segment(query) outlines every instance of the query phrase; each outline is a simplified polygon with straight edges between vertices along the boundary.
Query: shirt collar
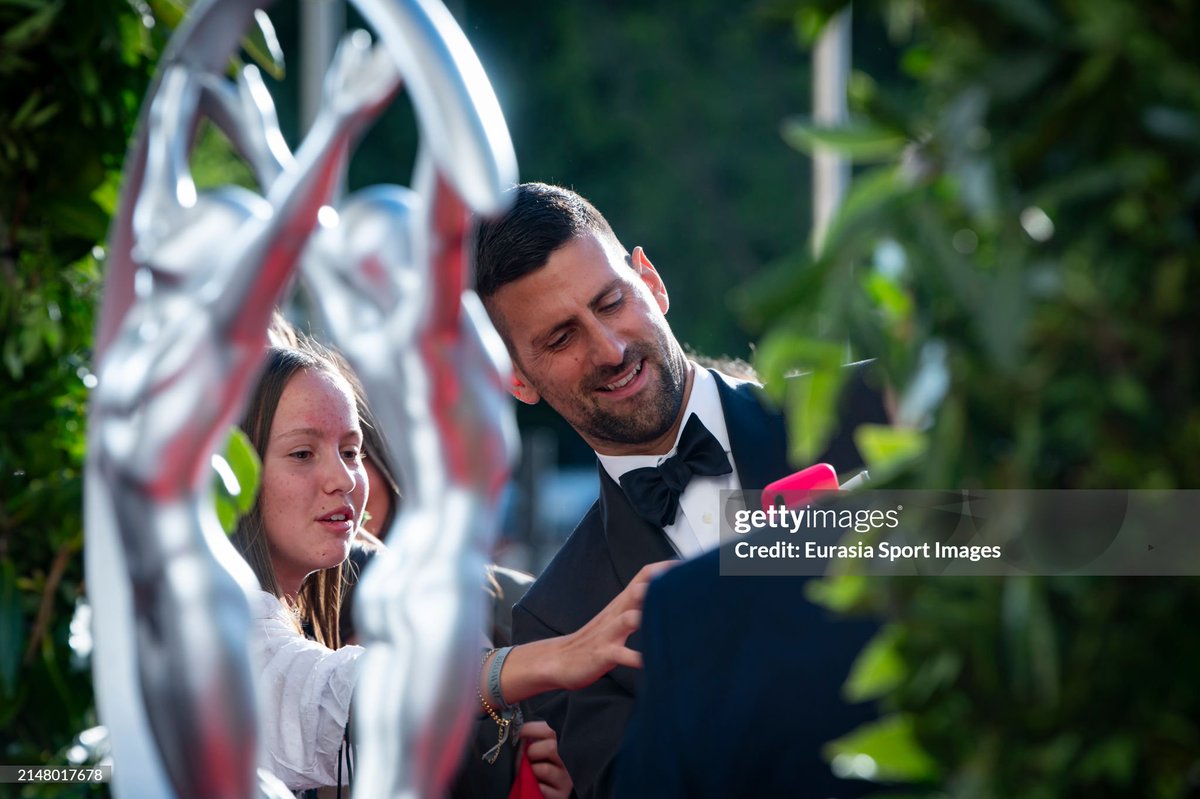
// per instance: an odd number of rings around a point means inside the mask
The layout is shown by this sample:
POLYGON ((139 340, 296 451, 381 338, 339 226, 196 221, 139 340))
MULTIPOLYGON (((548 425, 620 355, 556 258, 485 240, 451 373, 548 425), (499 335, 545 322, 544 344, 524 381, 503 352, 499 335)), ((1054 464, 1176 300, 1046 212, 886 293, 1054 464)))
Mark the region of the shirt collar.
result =
POLYGON ((684 427, 690 415, 695 414, 717 440, 728 455, 731 450, 728 433, 715 379, 709 371, 689 361, 693 376, 693 384, 673 446, 668 453, 661 455, 607 455, 596 453, 600 463, 612 479, 619 482, 620 477, 633 469, 656 466, 675 453, 684 427))

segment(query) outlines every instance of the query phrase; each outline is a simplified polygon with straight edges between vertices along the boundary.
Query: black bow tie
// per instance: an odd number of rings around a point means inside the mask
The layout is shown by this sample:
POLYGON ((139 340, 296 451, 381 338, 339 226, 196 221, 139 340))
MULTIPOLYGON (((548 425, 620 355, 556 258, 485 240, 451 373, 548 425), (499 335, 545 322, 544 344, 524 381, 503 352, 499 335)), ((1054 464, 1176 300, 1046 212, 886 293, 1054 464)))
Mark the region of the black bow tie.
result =
POLYGON ((651 524, 663 527, 675 523, 680 496, 693 475, 715 476, 730 473, 732 469, 723 447, 694 413, 686 423, 675 454, 657 466, 634 469, 621 476, 619 482, 636 511, 651 524))

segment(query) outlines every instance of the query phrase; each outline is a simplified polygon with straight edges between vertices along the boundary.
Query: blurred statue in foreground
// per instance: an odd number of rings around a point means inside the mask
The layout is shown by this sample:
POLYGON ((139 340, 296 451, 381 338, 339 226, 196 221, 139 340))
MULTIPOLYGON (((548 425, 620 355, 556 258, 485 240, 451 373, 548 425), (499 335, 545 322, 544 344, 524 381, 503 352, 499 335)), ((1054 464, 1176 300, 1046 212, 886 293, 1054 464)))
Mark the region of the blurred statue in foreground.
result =
POLYGON ((509 158, 491 137, 445 137, 447 132, 486 128, 485 110, 471 100, 470 74, 432 57, 405 76, 423 132, 412 190, 396 186, 372 186, 345 199, 334 214, 323 214, 303 263, 303 274, 335 344, 346 355, 359 376, 402 481, 404 503, 385 536, 390 546, 376 557, 361 584, 355 614, 366 652, 357 689, 354 718, 360 760, 354 790, 364 796, 440 797, 453 776, 465 742, 478 672, 477 644, 483 616, 477 588, 495 532, 500 494, 516 451, 516 428, 507 388, 508 354, 474 293, 468 290, 464 246, 470 210, 499 213, 508 181, 499 179, 509 158), (436 104, 423 108, 421 97, 436 97, 436 104))
MULTIPOLYGON (((285 147, 266 88, 251 67, 230 82, 224 69, 259 4, 242 0, 198 2, 166 53, 126 165, 125 184, 110 243, 110 260, 95 354, 98 379, 90 410, 87 494, 87 582, 97 617, 95 672, 99 709, 113 742, 115 791, 119 795, 234 797, 286 794, 268 775, 254 776, 257 741, 252 678, 245 649, 248 615, 244 591, 254 580, 220 531, 209 486, 211 456, 238 414, 263 353, 267 325, 322 209, 332 198, 354 141, 406 79, 439 177, 423 184, 427 209, 399 222, 413 258, 381 253, 373 279, 399 287, 386 307, 352 280, 337 282, 321 302, 376 336, 378 363, 364 362, 347 329, 338 335, 365 379, 397 459, 411 475, 435 475, 425 492, 413 481, 414 504, 426 521, 400 524, 414 537, 405 572, 389 561, 379 567, 395 585, 363 587, 365 639, 387 642, 368 659, 363 686, 387 692, 362 703, 370 728, 360 764, 363 796, 432 795, 449 775, 446 752, 460 752, 470 698, 471 653, 481 610, 460 597, 474 597, 496 497, 510 452, 508 409, 496 399, 504 356, 483 316, 463 297, 465 205, 486 214, 498 210, 502 188, 516 177, 511 147, 494 97, 467 42, 442 6, 417 1, 361 0, 356 4, 383 41, 375 48, 361 31, 345 39, 327 74, 321 113, 294 156, 285 147), (187 165, 191 144, 202 116, 219 126, 255 171, 262 195, 231 186, 197 194, 187 165), (486 441, 491 458, 469 457, 464 446, 486 441), (408 598, 438 607, 396 607, 408 598)), ((348 255, 346 263, 324 263, 331 274, 354 275, 361 266, 348 255)))
POLYGON ((334 339, 359 374, 403 480, 404 502, 386 536, 390 546, 376 557, 361 586, 355 618, 369 648, 363 663, 355 712, 361 764, 354 787, 369 796, 436 796, 449 784, 465 741, 465 717, 448 714, 448 700, 475 696, 471 681, 478 676, 477 644, 482 609, 474 593, 485 565, 499 512, 500 493, 516 448, 516 428, 507 391, 508 355, 473 291, 466 293, 462 242, 468 219, 460 199, 429 160, 420 158, 414 191, 380 185, 351 196, 317 233, 302 267, 334 339), (389 755, 399 750, 408 756, 406 769, 389 768, 389 755))

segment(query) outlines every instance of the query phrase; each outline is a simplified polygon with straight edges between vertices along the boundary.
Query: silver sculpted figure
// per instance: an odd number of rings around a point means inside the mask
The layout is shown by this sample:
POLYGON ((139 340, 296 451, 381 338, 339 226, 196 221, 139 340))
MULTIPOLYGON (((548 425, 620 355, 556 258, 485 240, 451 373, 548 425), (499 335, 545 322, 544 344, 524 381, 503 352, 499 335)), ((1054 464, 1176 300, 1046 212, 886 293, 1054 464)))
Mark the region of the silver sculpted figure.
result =
MULTIPOLYGON (((424 133, 412 189, 378 185, 349 196, 334 214, 325 214, 304 260, 303 273, 335 343, 347 356, 360 377, 404 483, 404 503, 387 536, 392 547, 375 558, 360 587, 357 617, 367 651, 359 680, 355 710, 355 737, 361 757, 354 790, 366 796, 414 797, 443 795, 463 747, 478 674, 478 643, 482 612, 479 585, 496 524, 500 494, 516 449, 516 429, 506 385, 510 368, 506 351, 473 292, 468 290, 464 250, 469 210, 496 214, 504 201, 503 188, 515 181, 515 166, 507 136, 491 129, 503 121, 487 115, 488 103, 473 101, 472 70, 459 68, 465 54, 432 53, 405 77, 424 133), (437 130, 481 133, 444 139, 437 130)), ((453 33, 437 34, 438 19, 404 19, 407 38, 453 41, 453 33)))
MULTIPOLYGON (((96 680, 99 709, 113 740, 117 795, 244 797, 255 795, 256 729, 251 677, 244 646, 248 617, 243 590, 254 581, 219 531, 207 486, 211 454, 237 413, 261 356, 267 323, 321 209, 340 180, 353 138, 388 101, 399 84, 398 70, 441 57, 434 74, 447 62, 438 27, 404 25, 431 16, 421 3, 359 3, 389 47, 373 51, 362 38, 344 43, 328 75, 322 112, 293 159, 282 144, 268 96, 252 71, 233 84, 221 74, 256 5, 238 0, 200 2, 168 50, 126 167, 126 183, 110 243, 110 264, 96 345, 98 383, 91 405, 87 492, 87 579, 97 618, 96 680), (186 162, 198 117, 212 117, 256 169, 263 196, 231 187, 197 195, 186 162)), ((465 130, 452 112, 440 115, 443 144, 489 136, 508 142, 502 121, 465 130)), ((482 71, 477 69, 467 101, 478 95, 482 71)), ((511 164, 492 166, 487 186, 511 164)), ((264 776, 264 793, 282 790, 264 776)), ((496 103, 483 80, 486 108, 496 103)), ((481 194, 468 180, 463 194, 481 194)), ((406 739, 395 734, 381 743, 406 739)))
POLYGON ((337 217, 317 232, 303 270, 324 312, 332 335, 358 372, 404 480, 404 503, 387 536, 390 548, 376 557, 360 588, 356 617, 368 648, 359 681, 355 731, 361 759, 354 789, 370 796, 440 796, 455 770, 478 677, 478 640, 482 624, 479 586, 496 523, 501 488, 516 448, 515 422, 505 386, 509 369, 507 353, 473 292, 466 292, 461 240, 466 226, 466 211, 455 191, 423 160, 413 190, 375 186, 348 198, 337 217), (391 766, 395 752, 403 753, 402 769, 391 766))

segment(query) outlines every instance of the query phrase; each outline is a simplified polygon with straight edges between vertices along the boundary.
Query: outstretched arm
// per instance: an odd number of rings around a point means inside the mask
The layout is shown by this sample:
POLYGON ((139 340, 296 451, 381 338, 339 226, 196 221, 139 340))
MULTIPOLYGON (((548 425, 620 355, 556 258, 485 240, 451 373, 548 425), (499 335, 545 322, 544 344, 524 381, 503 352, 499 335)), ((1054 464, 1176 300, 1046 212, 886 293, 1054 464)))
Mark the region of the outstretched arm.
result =
MULTIPOLYGON (((575 690, 588 686, 619 664, 640 669, 642 662, 641 654, 626 645, 626 639, 640 626, 642 605, 651 580, 679 561, 662 561, 644 566, 630 584, 590 621, 576 632, 516 646, 510 652, 500 675, 501 694, 511 704, 550 690, 575 690)), ((487 673, 494 655, 482 665, 480 686, 482 695, 487 696, 487 673)))

